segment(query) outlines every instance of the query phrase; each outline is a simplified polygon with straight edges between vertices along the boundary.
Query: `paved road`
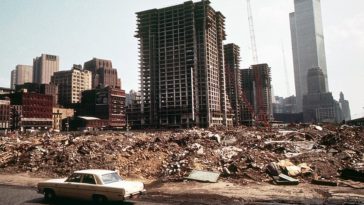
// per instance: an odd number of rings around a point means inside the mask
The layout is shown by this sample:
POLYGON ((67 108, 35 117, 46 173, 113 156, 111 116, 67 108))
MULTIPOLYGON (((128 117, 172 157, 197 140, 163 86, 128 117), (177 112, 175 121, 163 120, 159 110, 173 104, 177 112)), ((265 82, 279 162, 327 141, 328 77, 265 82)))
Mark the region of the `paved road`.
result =
MULTIPOLYGON (((302 201, 291 201, 287 202, 281 201, 276 201, 272 199, 272 201, 242 201, 242 199, 237 199, 225 197, 218 195, 213 195, 193 193, 182 195, 169 195, 164 193, 150 192, 138 199, 128 201, 121 203, 110 203, 110 205, 118 204, 119 205, 218 205, 222 204, 237 205, 249 204, 260 205, 271 205, 304 204, 310 204, 302 201)), ((36 193, 36 188, 3 185, 0 185, 0 205, 89 205, 94 203, 87 201, 82 201, 67 199, 58 199, 57 201, 50 203, 46 203, 43 199, 43 195, 36 193)), ((340 201, 331 200, 326 204, 363 204, 361 203, 355 203, 354 198, 352 203, 345 203, 346 201, 340 201)), ((321 203, 313 203, 316 204, 323 204, 321 203)))
MULTIPOLYGON (((37 193, 35 188, 25 187, 14 186, 0 185, 0 205, 88 205, 93 203, 86 201, 81 201, 66 199, 60 199, 50 204, 45 202, 43 199, 43 195, 37 193)), ((128 205, 144 205, 148 204, 157 205, 162 205, 166 203, 156 203, 149 201, 142 201, 142 199, 139 201, 127 201, 123 203, 118 203, 116 204, 128 205)), ((115 204, 117 203, 110 203, 115 204)))
MULTIPOLYGON (((193 204, 200 205, 204 205, 233 204, 231 205, 240 204, 247 204, 237 200, 233 199, 216 195, 195 194, 181 195, 171 195, 160 193, 147 193, 147 194, 138 199, 121 203, 110 203, 110 205, 116 204, 121 205, 188 205, 193 204)), ((57 201, 50 203, 46 203, 43 199, 43 195, 37 193, 35 188, 27 187, 0 185, 0 205, 89 205, 93 202, 85 201, 80 201, 68 199, 57 199, 57 201)))

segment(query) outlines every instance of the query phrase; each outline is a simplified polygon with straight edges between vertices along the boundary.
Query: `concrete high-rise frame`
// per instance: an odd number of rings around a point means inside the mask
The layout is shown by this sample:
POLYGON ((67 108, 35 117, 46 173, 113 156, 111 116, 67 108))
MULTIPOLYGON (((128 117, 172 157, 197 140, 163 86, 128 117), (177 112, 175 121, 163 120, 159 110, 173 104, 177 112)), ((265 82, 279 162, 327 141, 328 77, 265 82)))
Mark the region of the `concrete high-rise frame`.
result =
POLYGON ((307 73, 309 69, 317 67, 321 68, 325 77, 326 93, 329 90, 328 83, 327 69, 322 21, 320 0, 295 0, 294 2, 295 12, 291 13, 290 14, 291 35, 294 67, 295 83, 297 102, 297 110, 302 112, 302 103, 303 95, 307 94, 307 73))
POLYGON ((271 68, 266 64, 255 64, 257 65, 252 65, 250 69, 240 69, 240 79, 241 87, 242 91, 245 95, 247 102, 244 102, 241 114, 241 119, 242 123, 250 123, 253 119, 262 122, 266 122, 270 121, 273 117, 272 97, 271 76, 271 68), (252 112, 247 109, 248 105, 252 106, 253 111, 255 116, 252 116, 252 112), (245 104, 249 102, 249 105, 245 104), (252 118, 255 117, 255 119, 252 118))
POLYGON ((240 47, 235 44, 231 43, 224 46, 225 63, 226 83, 226 88, 228 97, 234 114, 234 118, 233 119, 234 125, 238 125, 240 124, 241 112, 242 100, 240 95, 241 91, 240 72, 240 47))
POLYGON ((208 127, 213 125, 232 124, 232 120, 227 113, 229 105, 226 94, 225 83, 223 40, 225 40, 224 17, 220 12, 216 12, 210 5, 210 1, 195 2, 189 1, 182 4, 165 8, 149 10, 137 13, 137 32, 136 36, 139 40, 140 59, 141 107, 143 116, 142 123, 146 126, 182 126, 187 127, 195 125, 203 127, 208 127))

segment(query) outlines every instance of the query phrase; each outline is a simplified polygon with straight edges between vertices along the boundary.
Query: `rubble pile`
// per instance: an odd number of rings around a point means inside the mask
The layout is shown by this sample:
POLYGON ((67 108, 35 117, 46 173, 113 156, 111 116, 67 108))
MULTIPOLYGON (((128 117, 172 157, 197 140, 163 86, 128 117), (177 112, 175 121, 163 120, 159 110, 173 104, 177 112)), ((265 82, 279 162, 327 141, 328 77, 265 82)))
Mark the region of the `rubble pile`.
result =
POLYGON ((360 180, 364 169, 364 135, 363 128, 344 126, 338 127, 330 125, 322 127, 318 126, 302 126, 296 125, 282 129, 274 128, 270 130, 251 127, 227 128, 217 127, 209 129, 199 129, 138 132, 119 132, 50 134, 44 133, 17 135, 9 133, 5 136, 0 136, 0 170, 7 173, 22 172, 30 172, 36 175, 55 177, 66 176, 74 170, 86 169, 90 168, 119 170, 120 174, 125 177, 167 180, 182 180, 193 170, 201 170, 221 173, 221 176, 228 180, 234 180, 240 182, 252 181, 263 182, 270 181, 272 176, 277 176, 281 173, 298 179, 302 182, 308 182, 312 180, 336 180, 348 173, 354 172, 360 180))

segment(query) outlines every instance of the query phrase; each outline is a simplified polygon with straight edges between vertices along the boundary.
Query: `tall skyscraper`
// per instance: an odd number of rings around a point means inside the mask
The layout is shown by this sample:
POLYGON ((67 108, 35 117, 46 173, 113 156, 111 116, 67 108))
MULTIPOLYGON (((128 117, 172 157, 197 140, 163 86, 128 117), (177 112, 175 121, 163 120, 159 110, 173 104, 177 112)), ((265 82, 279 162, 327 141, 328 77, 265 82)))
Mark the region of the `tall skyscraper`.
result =
POLYGON ((225 17, 210 6, 210 1, 195 2, 189 1, 182 4, 165 8, 149 10, 137 13, 137 32, 136 36, 139 40, 140 62, 141 105, 144 117, 142 123, 147 126, 190 126, 195 125, 205 127, 224 124, 232 124, 232 120, 229 116, 228 109, 229 105, 226 94, 225 83, 223 40, 225 40, 225 17))
POLYGON ((59 57, 54 55, 44 54, 43 53, 40 57, 36 57, 33 61, 33 81, 34 83, 43 84, 49 84, 51 80, 51 76, 56 72, 59 70, 59 57))
POLYGON ((33 70, 32 66, 26 65, 17 65, 15 69, 15 70, 12 71, 11 86, 12 89, 15 89, 15 85, 22 85, 25 83, 29 83, 33 81, 33 70))
POLYGON ((11 71, 11 80, 10 87, 11 89, 15 89, 16 81, 16 70, 15 69, 11 71))
POLYGON ((93 59, 89 61, 84 63, 84 69, 92 72, 92 88, 95 88, 101 86, 101 87, 105 87, 109 86, 113 88, 121 88, 121 80, 118 78, 117 69, 113 68, 112 65, 112 61, 108 60, 93 58, 93 59))
POLYGON ((91 80, 92 76, 91 72, 87 70, 82 70, 82 65, 74 65, 71 70, 55 72, 51 79, 51 83, 58 86, 58 96, 59 94, 58 100, 59 104, 64 106, 68 106, 75 103, 79 103, 81 99, 81 93, 86 90, 90 90, 92 88, 92 84, 91 80))
POLYGON ((303 95, 307 94, 307 74, 309 69, 316 67, 321 68, 324 75, 325 81, 326 92, 328 92, 328 78, 326 62, 324 39, 322 22, 320 0, 295 0, 294 2, 295 12, 290 13, 290 19, 291 33, 295 80, 295 84, 297 100, 297 110, 302 112, 302 103, 303 95))

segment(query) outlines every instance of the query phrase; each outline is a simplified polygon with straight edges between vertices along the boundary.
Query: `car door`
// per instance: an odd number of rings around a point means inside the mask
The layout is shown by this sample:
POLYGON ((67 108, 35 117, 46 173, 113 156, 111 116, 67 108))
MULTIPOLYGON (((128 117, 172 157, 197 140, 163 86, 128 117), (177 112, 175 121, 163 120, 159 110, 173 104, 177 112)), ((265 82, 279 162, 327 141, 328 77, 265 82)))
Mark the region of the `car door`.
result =
POLYGON ((82 199, 92 199, 92 197, 97 191, 98 186, 96 181, 93 175, 91 174, 83 174, 82 177, 81 183, 78 191, 79 195, 82 199))
POLYGON ((82 174, 74 173, 61 185, 60 190, 60 191, 64 197, 79 198, 78 196, 78 192, 82 177, 82 174))

